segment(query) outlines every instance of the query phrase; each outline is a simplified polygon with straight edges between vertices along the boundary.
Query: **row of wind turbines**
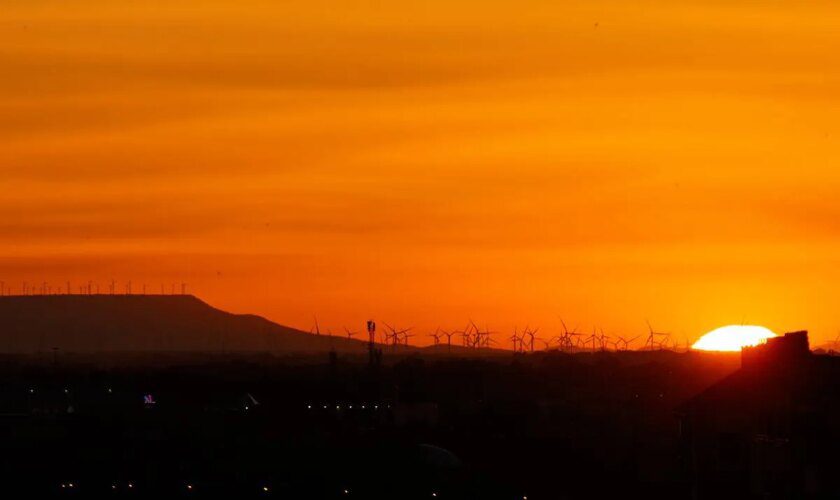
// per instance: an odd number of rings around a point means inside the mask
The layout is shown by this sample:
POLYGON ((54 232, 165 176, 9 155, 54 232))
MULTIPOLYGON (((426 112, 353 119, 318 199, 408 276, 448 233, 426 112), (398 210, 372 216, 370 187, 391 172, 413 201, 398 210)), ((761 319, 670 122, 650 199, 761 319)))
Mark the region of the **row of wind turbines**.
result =
MULTIPOLYGON (((648 335, 625 336, 604 334, 603 329, 594 328, 590 334, 580 332, 576 326, 570 330, 561 318, 562 332, 551 337, 539 336, 540 329, 527 326, 520 331, 517 327, 508 339, 515 353, 532 353, 538 351, 583 352, 645 350, 689 350, 689 342, 681 345, 669 333, 656 331, 648 321, 648 335), (636 349, 632 347, 644 336, 644 343, 636 349)), ((453 345, 473 349, 500 348, 500 344, 493 336, 501 333, 487 328, 482 329, 471 319, 464 328, 453 330, 438 329, 426 335, 432 338, 433 346, 445 347, 450 351, 453 345)), ((400 328, 384 323, 385 331, 378 336, 377 343, 394 347, 410 345, 409 339, 415 336, 414 327, 400 328)), ((344 326, 344 335, 351 340, 360 333, 344 326)), ((322 335, 320 327, 316 317, 314 325, 310 330, 311 334, 322 335)), ((327 335, 333 335, 331 330, 327 330, 327 335)))
MULTIPOLYGON (((0 296, 11 296, 15 295, 30 296, 63 295, 145 295, 154 293, 157 289, 144 283, 138 285, 130 281, 120 284, 114 279, 106 283, 107 287, 101 286, 98 282, 90 280, 73 286, 70 281, 62 284, 52 284, 46 281, 31 283, 24 281, 19 288, 15 288, 0 279, 0 296)), ((187 295, 187 283, 172 283, 167 290, 166 284, 160 283, 160 295, 182 295, 187 295)))
MULTIPOLYGON (((606 334, 603 329, 593 327, 592 332, 588 334, 578 331, 577 327, 570 330, 561 318, 562 332, 558 335, 547 338, 538 336, 539 328, 533 329, 526 327, 520 334, 516 329, 509 339, 515 352, 534 352, 536 342, 540 343, 546 351, 553 350, 565 352, 598 351, 627 351, 644 335, 637 335, 632 337, 617 335, 611 336, 606 334)), ((648 333, 640 350, 677 350, 681 347, 672 338, 670 333, 656 331, 648 321, 648 333)))

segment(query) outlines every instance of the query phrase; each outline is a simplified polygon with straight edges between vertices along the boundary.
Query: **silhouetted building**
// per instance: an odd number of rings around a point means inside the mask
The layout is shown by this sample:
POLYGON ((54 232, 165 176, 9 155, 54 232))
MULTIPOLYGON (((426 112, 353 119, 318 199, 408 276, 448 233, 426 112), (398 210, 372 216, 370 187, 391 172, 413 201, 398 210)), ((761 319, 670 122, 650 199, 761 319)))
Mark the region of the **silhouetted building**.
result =
POLYGON ((840 378, 840 360, 832 357, 811 355, 807 332, 801 331, 768 340, 765 344, 742 350, 742 368, 678 407, 683 460, 693 498, 783 499, 807 499, 840 498, 840 484, 837 480, 838 406, 838 382, 840 378))

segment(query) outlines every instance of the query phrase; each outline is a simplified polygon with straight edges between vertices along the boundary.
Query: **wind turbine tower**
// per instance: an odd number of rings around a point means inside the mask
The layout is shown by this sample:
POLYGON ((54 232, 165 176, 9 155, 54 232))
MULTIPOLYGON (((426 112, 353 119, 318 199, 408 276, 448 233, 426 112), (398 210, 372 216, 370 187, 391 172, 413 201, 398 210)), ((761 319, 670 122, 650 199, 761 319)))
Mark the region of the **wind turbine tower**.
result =
POLYGON ((669 339, 670 335, 669 333, 658 332, 654 331, 653 327, 648 320, 647 323, 649 330, 649 334, 646 342, 646 346, 649 350, 662 349, 665 342, 669 339), (660 338, 663 340, 656 340, 660 338))

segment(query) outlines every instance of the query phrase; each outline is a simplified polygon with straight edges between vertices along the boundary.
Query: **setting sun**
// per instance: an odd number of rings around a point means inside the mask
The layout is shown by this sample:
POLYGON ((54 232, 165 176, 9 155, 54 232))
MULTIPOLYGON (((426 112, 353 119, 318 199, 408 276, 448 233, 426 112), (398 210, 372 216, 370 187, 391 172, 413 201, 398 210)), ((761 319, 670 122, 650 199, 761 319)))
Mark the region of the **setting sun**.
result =
POLYGON ((753 346, 765 341, 766 339, 777 336, 772 331, 762 326, 740 325, 731 325, 715 329, 702 336, 698 341, 693 344, 692 348, 697 350, 714 351, 739 351, 746 346, 753 346))

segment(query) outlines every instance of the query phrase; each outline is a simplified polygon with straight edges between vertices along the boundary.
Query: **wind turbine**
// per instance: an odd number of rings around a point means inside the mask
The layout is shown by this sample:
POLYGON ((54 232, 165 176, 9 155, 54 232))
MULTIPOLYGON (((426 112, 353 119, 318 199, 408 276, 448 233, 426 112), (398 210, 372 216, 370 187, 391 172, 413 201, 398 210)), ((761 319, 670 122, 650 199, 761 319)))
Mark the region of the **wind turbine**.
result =
POLYGON ((545 351, 549 351, 552 344, 552 342, 553 338, 548 340, 543 339, 538 337, 537 340, 544 344, 544 349, 545 351))
POLYGON ((463 330, 456 331, 462 338, 462 343, 464 347, 473 347, 471 328, 473 327, 468 323, 463 330))
POLYGON ((386 331, 386 343, 388 339, 390 339, 394 350, 398 344, 404 339, 406 345, 408 345, 408 337, 412 336, 407 333, 413 329, 413 326, 402 330, 398 330, 385 322, 385 327, 392 331, 389 335, 386 331))
POLYGON ((415 334, 411 333, 408 331, 412 329, 410 328, 402 332, 404 343, 405 346, 409 346, 409 338, 415 336, 415 334))
POLYGON ((533 344, 534 334, 530 330, 529 325, 526 325, 521 335, 520 344, 522 348, 523 352, 533 351, 533 344), (530 338, 530 340, 526 339, 530 338))
POLYGON ((472 326, 473 336, 473 347, 478 348, 482 347, 483 336, 483 332, 479 328, 474 322, 475 321, 469 320, 472 326))
POLYGON ((577 344, 581 335, 577 331, 577 327, 573 328, 570 332, 567 327, 567 326, 562 318, 560 318, 561 323, 563 327, 563 333, 560 337, 560 345, 562 350, 568 350, 569 352, 573 351, 577 344))
POLYGON ((669 333, 655 332, 650 322, 646 320, 649 330, 649 334, 646 343, 647 348, 650 350, 656 349, 661 350, 665 341, 666 343, 669 337, 671 337, 669 333), (664 339, 657 342, 657 337, 664 339))
POLYGON ((490 337, 497 332, 490 331, 486 326, 484 331, 480 330, 478 326, 473 322, 471 321, 473 327, 475 332, 476 342, 476 347, 480 348, 483 347, 488 347, 491 343, 495 344, 496 342, 490 337))
POLYGON ((435 346, 439 345, 440 341, 441 334, 440 332, 440 328, 438 327, 434 333, 427 335, 433 337, 434 345, 435 346))
POLYGON ((536 335, 540 329, 538 328, 531 330, 529 326, 526 326, 523 332, 521 341, 524 347, 532 353, 534 352, 535 348, 535 340, 537 339, 536 335), (529 337, 526 342, 525 337, 529 337))
POLYGON ((395 336, 393 332, 395 332, 395 330, 386 323, 382 322, 385 324, 386 328, 387 329, 384 334, 385 345, 386 344, 393 344, 392 338, 395 336), (391 329, 391 331, 392 332, 386 331, 391 329))
POLYGON ((607 335, 605 335, 603 329, 600 329, 600 334, 599 341, 601 345, 601 350, 604 351, 608 350, 606 346, 610 343, 608 339, 612 338, 611 337, 607 335))
POLYGON ((617 346, 617 350, 620 350, 627 351, 630 344, 639 338, 639 336, 636 336, 630 339, 629 340, 621 336, 618 337, 617 346), (624 345, 623 349, 620 349, 620 345, 624 345))
POLYGON ((383 322, 387 330, 390 330, 390 332, 386 331, 385 334, 385 343, 388 344, 395 344, 396 342, 395 337, 396 339, 396 329, 391 326, 388 324, 383 322))
POLYGON ((521 347, 521 340, 518 334, 517 328, 515 328, 514 333, 507 339, 511 341, 513 348, 514 353, 520 352, 519 351, 521 347))
POLYGON ((454 331, 452 332, 443 331, 443 336, 444 334, 447 338, 447 351, 451 353, 451 340, 452 336, 456 333, 454 331))
POLYGON ((590 342, 591 342, 591 352, 595 352, 596 350, 596 341, 600 340, 599 339, 597 335, 595 327, 593 327, 593 331, 591 335, 590 335, 584 339, 583 340, 583 344, 585 345, 590 342))
POLYGON ((349 330, 345 325, 343 328, 348 339, 352 339, 353 336, 359 333, 358 331, 353 331, 349 330))

